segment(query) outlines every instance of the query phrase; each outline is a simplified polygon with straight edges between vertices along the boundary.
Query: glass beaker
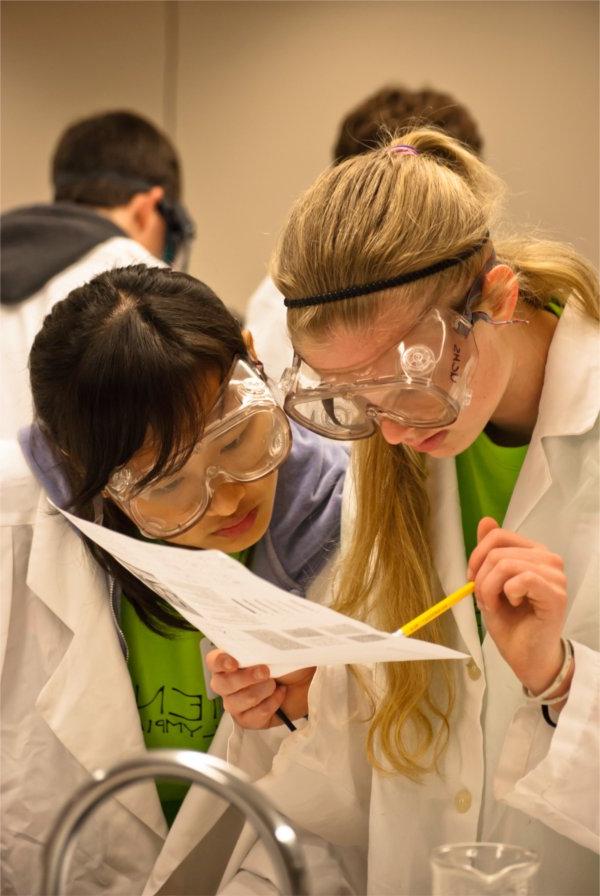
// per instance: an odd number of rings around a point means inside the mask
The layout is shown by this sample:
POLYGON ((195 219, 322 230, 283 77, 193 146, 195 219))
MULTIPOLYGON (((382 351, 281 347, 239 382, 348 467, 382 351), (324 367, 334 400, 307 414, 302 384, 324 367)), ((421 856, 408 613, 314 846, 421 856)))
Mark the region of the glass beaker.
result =
POLYGON ((486 896, 490 894, 497 896, 528 896, 533 893, 532 885, 540 863, 536 853, 514 845, 482 842, 478 843, 449 844, 437 847, 431 852, 432 886, 433 896, 486 896))

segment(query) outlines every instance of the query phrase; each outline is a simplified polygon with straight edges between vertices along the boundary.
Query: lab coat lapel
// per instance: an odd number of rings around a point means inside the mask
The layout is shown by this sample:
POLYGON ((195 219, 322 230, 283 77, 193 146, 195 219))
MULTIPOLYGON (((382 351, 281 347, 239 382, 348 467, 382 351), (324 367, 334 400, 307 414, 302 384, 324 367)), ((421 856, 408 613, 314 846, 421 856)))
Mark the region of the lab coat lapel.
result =
POLYGON ((509 530, 518 531, 552 484, 552 473, 547 454, 547 440, 586 433, 595 424, 600 408, 600 394, 597 384, 600 373, 600 356, 597 327, 593 322, 585 318, 573 307, 567 305, 556 328, 547 359, 537 421, 503 524, 509 530))
MULTIPOLYGON (((463 585, 467 581, 465 549, 463 535, 456 470, 454 458, 435 459, 430 464, 429 479, 429 495, 431 510, 431 522, 434 564, 445 596, 463 585)), ((481 651, 472 599, 468 597, 453 607, 452 612, 461 637, 467 650, 480 665, 481 651)))
MULTIPOLYGON (((82 540, 66 520, 53 511, 43 495, 37 513, 27 579, 28 586, 72 632, 71 640, 50 677, 37 698, 36 707, 56 736, 89 773, 145 751, 138 713, 125 660, 120 647, 108 599, 106 575, 89 554, 82 540)), ((149 782, 119 792, 116 798, 159 836, 166 837, 166 826, 154 784, 149 782)))
MULTIPOLYGON (((203 869, 207 877, 212 876, 211 863, 218 864, 216 856, 210 854, 211 844, 201 843, 230 807, 228 803, 205 788, 195 784, 188 791, 146 885, 142 896, 153 896, 167 884, 166 891, 173 892, 172 886, 177 886, 177 880, 171 881, 170 877, 188 859, 194 870, 181 869, 186 879, 189 874, 199 874, 199 869, 203 869)), ((232 719, 227 713, 222 718, 207 753, 226 759, 228 741, 232 731, 232 719)), ((234 846, 240 826, 231 818, 231 832, 226 829, 217 831, 224 839, 231 833, 231 850, 234 846)), ((217 884, 225 866, 223 862, 223 867, 216 871, 218 875, 217 884)))
POLYGON ((512 531, 518 531, 520 527, 551 485, 552 479, 542 440, 539 435, 534 434, 521 469, 503 522, 499 521, 505 529, 512 531))

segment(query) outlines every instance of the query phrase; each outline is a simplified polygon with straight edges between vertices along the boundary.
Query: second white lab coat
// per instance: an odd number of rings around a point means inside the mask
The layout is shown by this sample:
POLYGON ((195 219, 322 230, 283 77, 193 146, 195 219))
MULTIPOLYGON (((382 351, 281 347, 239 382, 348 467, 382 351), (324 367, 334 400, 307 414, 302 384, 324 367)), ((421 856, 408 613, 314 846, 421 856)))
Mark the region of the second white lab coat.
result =
MULTIPOLYGON (((2 787, 0 798, 2 841, 2 893, 7 896, 32 896, 40 893, 42 849, 60 807, 78 786, 90 780, 92 772, 145 752, 138 710, 109 598, 107 576, 91 556, 78 534, 59 513, 53 512, 15 442, 0 442, 0 465, 3 473, 0 515, 0 574, 3 590, 0 619, 2 787)), ((225 803, 199 787, 191 787, 169 832, 153 781, 122 790, 92 815, 78 836, 67 891, 82 896, 140 896, 214 893, 241 828, 241 820, 225 803)), ((226 713, 208 752, 224 758, 231 720, 226 713)), ((310 586, 307 597, 321 593, 331 569, 326 566, 310 586)))
MULTIPOLYGON (((564 634, 574 642, 576 667, 569 697, 553 730, 544 720, 539 706, 526 704, 520 684, 488 635, 480 645, 472 603, 468 599, 453 608, 454 636, 452 645, 472 656, 458 668, 459 699, 451 721, 451 734, 440 775, 430 774, 421 785, 399 775, 383 775, 370 768, 365 755, 368 705, 356 681, 344 667, 318 669, 309 693, 309 724, 283 742, 269 774, 258 781, 259 786, 292 821, 355 855, 359 864, 353 879, 356 892, 376 896, 424 896, 431 893, 429 852, 441 843, 488 840, 514 843, 538 851, 541 861, 537 892, 546 896, 598 893, 600 665, 598 650, 598 473, 599 353, 596 327, 568 307, 558 324, 548 358, 537 425, 503 525, 544 544, 564 558, 569 602, 564 634)), ((466 580, 466 565, 454 459, 433 460, 430 481, 436 567, 444 593, 450 593, 466 580)), ((253 836, 244 832, 224 881, 224 894, 275 893, 262 851, 252 847, 253 836)), ((229 759, 235 763, 258 735, 236 729, 230 744, 229 759)), ((378 668, 365 670, 378 681, 378 668)))

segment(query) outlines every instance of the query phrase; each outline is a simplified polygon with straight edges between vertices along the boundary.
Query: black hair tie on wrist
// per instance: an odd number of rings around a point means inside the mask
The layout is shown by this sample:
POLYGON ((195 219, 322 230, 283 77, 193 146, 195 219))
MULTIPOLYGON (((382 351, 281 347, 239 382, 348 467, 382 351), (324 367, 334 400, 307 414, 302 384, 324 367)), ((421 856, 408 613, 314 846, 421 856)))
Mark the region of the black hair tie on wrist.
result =
POLYGON ((554 722, 550 716, 549 708, 547 704, 542 704, 542 713, 543 717, 547 724, 553 728, 557 728, 557 723, 554 722))

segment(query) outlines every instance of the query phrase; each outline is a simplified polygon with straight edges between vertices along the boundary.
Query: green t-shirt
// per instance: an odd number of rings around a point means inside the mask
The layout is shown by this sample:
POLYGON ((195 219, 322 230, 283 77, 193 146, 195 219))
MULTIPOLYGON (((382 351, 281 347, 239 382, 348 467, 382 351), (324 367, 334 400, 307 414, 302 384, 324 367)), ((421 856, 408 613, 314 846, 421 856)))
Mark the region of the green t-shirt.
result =
MULTIPOLYGON (((124 594, 121 604, 121 626, 129 651, 128 665, 140 718, 145 744, 148 749, 166 748, 205 751, 209 748, 223 711, 221 698, 211 700, 207 697, 200 651, 201 633, 195 630, 185 630, 172 627, 167 630, 173 637, 165 637, 152 631, 138 617, 132 605, 124 594)), ((168 825, 172 824, 190 785, 183 782, 165 779, 157 782, 158 793, 168 825)), ((243 563, 247 562, 249 550, 231 556, 243 563)))
MULTIPOLYGON (((482 517, 491 516, 502 526, 513 491, 529 446, 507 447, 496 445, 483 431, 471 446, 455 458, 461 509, 462 525, 467 559, 477 544, 477 526, 482 517)), ((479 611, 476 609, 477 620, 480 640, 483 640, 483 626, 479 611)))
POLYGON ((482 432, 476 440, 463 452, 455 457, 456 463, 465 549, 468 558, 477 543, 477 526, 482 517, 491 516, 502 525, 515 485, 528 449, 528 445, 513 447, 500 446, 493 442, 486 433, 482 432))

